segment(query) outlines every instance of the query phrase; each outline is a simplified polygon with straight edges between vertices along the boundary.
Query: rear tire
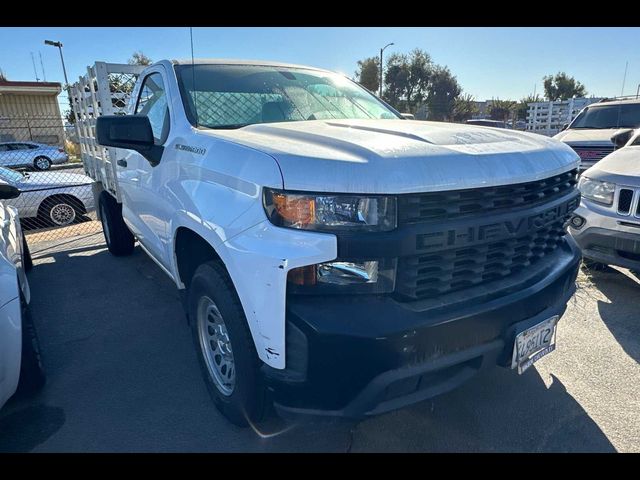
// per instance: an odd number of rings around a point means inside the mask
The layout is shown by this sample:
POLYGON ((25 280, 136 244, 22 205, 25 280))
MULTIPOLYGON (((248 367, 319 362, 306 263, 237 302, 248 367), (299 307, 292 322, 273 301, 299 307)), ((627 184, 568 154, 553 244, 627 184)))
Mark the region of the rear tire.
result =
POLYGON ((23 301, 22 316, 22 349, 20 377, 16 393, 20 395, 30 395, 34 394, 42 388, 46 382, 46 377, 42 362, 38 337, 27 305, 23 301))
POLYGON ((108 192, 102 191, 99 197, 99 204, 98 206, 105 239, 109 252, 115 256, 124 256, 129 255, 133 252, 134 248, 135 239, 123 220, 122 213, 122 205, 118 203, 108 192))
POLYGON ((41 171, 45 171, 50 169, 52 164, 51 160, 48 157, 44 156, 39 156, 34 159, 33 165, 35 169, 36 170, 41 171))
POLYGON ((204 380, 210 395, 217 408, 231 423, 243 427, 261 420, 265 414, 266 392, 259 369, 260 363, 242 306, 228 274, 220 264, 215 262, 207 262, 198 267, 189 286, 187 303, 194 344, 196 349, 204 380))

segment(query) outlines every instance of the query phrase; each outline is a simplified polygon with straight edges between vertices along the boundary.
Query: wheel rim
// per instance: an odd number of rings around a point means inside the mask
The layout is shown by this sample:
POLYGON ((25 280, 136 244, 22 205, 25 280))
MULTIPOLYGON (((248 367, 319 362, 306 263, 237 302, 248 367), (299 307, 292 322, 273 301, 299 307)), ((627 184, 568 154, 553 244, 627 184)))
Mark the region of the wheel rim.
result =
POLYGON ((236 374, 233 354, 226 326, 221 314, 215 303, 208 297, 204 296, 199 300, 197 312, 197 321, 200 344, 208 371, 217 389, 225 396, 230 396, 234 391, 236 374))
POLYGON ((61 203, 53 206, 50 211, 49 215, 53 223, 59 226, 63 226, 71 224, 75 219, 76 213, 73 207, 65 203, 61 203))
POLYGON ((45 170, 49 168, 50 164, 48 159, 41 157, 37 159, 36 160, 36 167, 41 170, 45 170))
POLYGON ((107 244, 111 244, 110 232, 108 223, 106 220, 106 214, 104 204, 101 204, 100 210, 101 214, 101 219, 104 233, 107 244))

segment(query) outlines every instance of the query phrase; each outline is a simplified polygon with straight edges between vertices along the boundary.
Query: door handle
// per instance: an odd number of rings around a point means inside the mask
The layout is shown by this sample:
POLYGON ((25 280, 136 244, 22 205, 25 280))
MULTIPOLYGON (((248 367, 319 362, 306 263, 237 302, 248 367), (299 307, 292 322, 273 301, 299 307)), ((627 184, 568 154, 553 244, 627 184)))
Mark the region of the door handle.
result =
POLYGON ((126 168, 128 165, 127 161, 123 159, 118 159, 116 164, 122 167, 126 168))

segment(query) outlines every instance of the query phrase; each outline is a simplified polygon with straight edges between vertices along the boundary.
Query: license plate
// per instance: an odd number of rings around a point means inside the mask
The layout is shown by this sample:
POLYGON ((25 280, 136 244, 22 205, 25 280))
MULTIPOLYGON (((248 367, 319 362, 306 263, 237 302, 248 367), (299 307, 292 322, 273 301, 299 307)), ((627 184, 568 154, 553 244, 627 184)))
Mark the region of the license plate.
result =
POLYGON ((511 369, 517 368, 519 375, 525 371, 539 359, 555 350, 555 339, 556 327, 559 317, 556 315, 533 326, 517 335, 515 339, 511 369))

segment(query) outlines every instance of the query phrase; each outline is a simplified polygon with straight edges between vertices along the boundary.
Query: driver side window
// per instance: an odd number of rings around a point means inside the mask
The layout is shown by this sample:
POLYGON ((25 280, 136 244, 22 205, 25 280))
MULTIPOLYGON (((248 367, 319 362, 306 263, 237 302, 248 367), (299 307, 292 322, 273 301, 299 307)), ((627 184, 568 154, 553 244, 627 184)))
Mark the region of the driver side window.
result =
POLYGON ((140 91, 135 111, 135 114, 147 116, 149 118, 154 138, 154 143, 159 146, 165 142, 169 131, 169 112, 167 98, 162 76, 158 73, 152 73, 146 77, 140 91))

